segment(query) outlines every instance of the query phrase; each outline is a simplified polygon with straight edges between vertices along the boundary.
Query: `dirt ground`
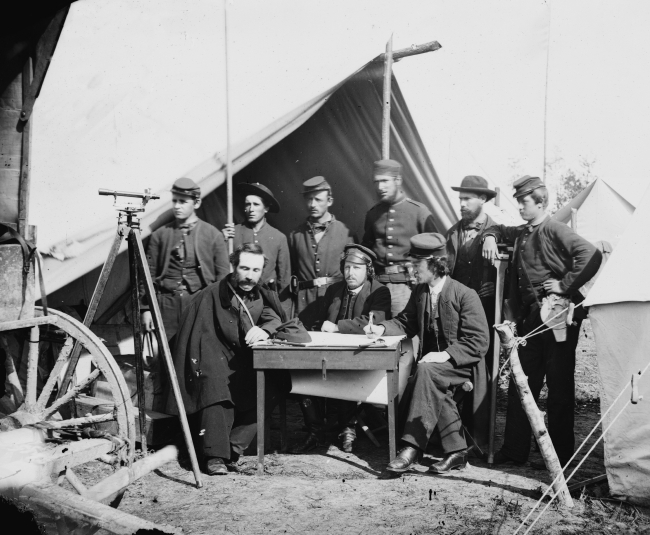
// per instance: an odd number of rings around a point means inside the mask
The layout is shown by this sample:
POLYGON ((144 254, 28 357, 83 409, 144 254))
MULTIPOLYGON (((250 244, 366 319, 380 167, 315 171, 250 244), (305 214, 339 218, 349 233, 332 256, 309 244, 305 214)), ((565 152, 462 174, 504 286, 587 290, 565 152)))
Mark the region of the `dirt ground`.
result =
MULTIPOLYGON (((240 460, 239 473, 213 477, 204 475, 204 489, 196 489, 185 461, 168 464, 131 485, 125 494, 119 509, 158 523, 181 527, 185 533, 225 533, 246 534, 279 533, 426 534, 480 534, 513 533, 534 505, 550 480, 546 471, 533 469, 530 465, 491 468, 481 459, 472 459, 467 469, 442 476, 427 474, 427 468, 436 459, 428 454, 416 469, 397 479, 385 480, 379 477, 388 460, 387 435, 378 435, 383 447, 377 448, 361 433, 354 454, 345 454, 334 444, 306 455, 267 454, 265 476, 256 476, 256 458, 248 455, 240 460)), ((574 493, 575 505, 572 510, 561 510, 553 503, 530 533, 650 533, 650 512, 608 498, 607 482, 574 493)), ((598 379, 592 334, 586 322, 577 353, 578 406, 576 410, 576 436, 578 445, 599 420, 598 379)), ((583 481, 604 473, 602 442, 584 463, 571 482, 583 481)), ((292 401, 288 405, 289 443, 300 442, 305 437, 298 405, 292 401)), ((497 449, 500 444, 505 421, 505 393, 499 393, 497 449)), ((273 430, 272 446, 279 449, 279 431, 273 430)), ((542 462, 538 452, 534 452, 529 460, 542 462)), ((95 468, 89 465, 83 477, 91 476, 95 468)))

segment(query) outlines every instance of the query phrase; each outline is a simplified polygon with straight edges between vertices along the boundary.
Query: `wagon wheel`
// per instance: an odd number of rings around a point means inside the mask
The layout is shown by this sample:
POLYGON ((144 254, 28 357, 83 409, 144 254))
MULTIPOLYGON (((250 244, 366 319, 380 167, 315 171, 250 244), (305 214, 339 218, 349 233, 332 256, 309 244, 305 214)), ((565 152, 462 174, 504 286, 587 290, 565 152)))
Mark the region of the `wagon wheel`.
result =
MULTIPOLYGON (((0 432, 25 427, 37 428, 45 431, 50 441, 74 444, 85 438, 106 438, 113 444, 112 451, 100 455, 99 459, 110 463, 115 467, 131 465, 134 457, 136 435, 133 408, 129 391, 122 374, 115 360, 99 338, 80 322, 65 314, 48 308, 48 316, 44 316, 41 307, 36 307, 36 317, 23 327, 31 327, 30 333, 26 384, 23 401, 16 411, 0 420, 0 432), (102 377, 106 382, 113 398, 106 403, 113 406, 113 411, 105 414, 89 414, 76 418, 68 414, 66 410, 70 402, 74 400, 97 379, 102 377), (54 325, 66 336, 52 369, 39 393, 37 387, 40 334, 39 325, 54 325), (67 392, 53 395, 59 378, 67 363, 75 341, 79 342, 90 354, 95 369, 76 385, 71 385, 67 392), (105 427, 108 422, 111 432, 98 430, 97 426, 105 427)), ((71 468, 96 459, 96 456, 86 453, 71 460, 60 473, 51 474, 62 484, 65 478, 80 495, 89 490, 71 468)), ((124 490, 101 500, 116 507, 124 490)), ((0 323, 0 330, 6 330, 9 325, 0 323)))

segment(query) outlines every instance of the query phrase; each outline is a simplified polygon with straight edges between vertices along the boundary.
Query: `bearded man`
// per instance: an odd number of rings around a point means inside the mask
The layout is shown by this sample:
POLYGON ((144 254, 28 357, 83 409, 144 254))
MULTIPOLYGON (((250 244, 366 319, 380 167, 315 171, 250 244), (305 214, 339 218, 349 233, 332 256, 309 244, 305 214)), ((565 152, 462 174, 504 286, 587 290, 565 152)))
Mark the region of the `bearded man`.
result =
MULTIPOLYGON (((191 415, 196 437, 197 453, 203 458, 205 471, 210 475, 226 474, 256 436, 256 380, 253 364, 253 346, 257 343, 275 337, 294 342, 309 342, 311 338, 298 319, 287 322, 277 293, 259 284, 267 260, 259 245, 247 243, 237 248, 230 258, 234 271, 219 283, 210 286, 189 304, 185 312, 173 355, 175 368, 186 412, 191 415)), ((267 373, 266 401, 269 411, 290 388, 288 373, 267 373)), ((166 413, 179 414, 174 397, 169 396, 166 413)))

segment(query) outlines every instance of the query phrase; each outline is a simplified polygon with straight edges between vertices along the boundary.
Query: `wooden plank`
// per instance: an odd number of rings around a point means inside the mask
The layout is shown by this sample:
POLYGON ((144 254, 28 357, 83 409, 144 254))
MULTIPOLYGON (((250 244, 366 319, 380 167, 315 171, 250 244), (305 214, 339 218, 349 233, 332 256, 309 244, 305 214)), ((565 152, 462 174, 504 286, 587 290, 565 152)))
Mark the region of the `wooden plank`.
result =
POLYGON ((39 317, 33 318, 28 319, 4 322, 0 322, 0 332, 4 331, 24 328, 28 328, 36 325, 57 324, 58 322, 58 318, 54 316, 43 316, 39 317))
POLYGON ((20 499, 31 505, 38 505, 54 513, 103 529, 110 533, 118 535, 131 535, 135 533, 142 533, 181 534, 182 530, 169 526, 158 525, 76 494, 54 484, 35 485, 31 484, 24 487, 20 492, 20 499))
MULTIPOLYGON (((0 244, 0 251, 0 307, 0 331, 16 328, 30 327, 39 323, 33 320, 35 300, 34 268, 30 270, 26 277, 23 270, 24 264, 24 254, 21 246, 17 244, 0 244)), ((34 265, 32 261, 31 268, 34 265)))
POLYGON ((24 122, 28 121, 32 113, 35 101, 39 94, 47 71, 52 58, 61 32, 70 7, 68 4, 57 12, 52 18, 50 22, 38 41, 36 47, 36 66, 34 70, 33 78, 27 86, 24 86, 22 110, 20 116, 20 120, 24 122))
MULTIPOLYGON (((392 52, 393 62, 398 61, 403 58, 421 54, 438 50, 443 47, 436 41, 432 41, 421 45, 416 45, 403 49, 392 52)), ((373 60, 375 62, 384 62, 387 54, 383 53, 373 60)))
POLYGON ((258 468, 257 475, 263 476, 264 472, 264 455, 265 439, 264 434, 265 430, 264 422, 265 424, 265 372, 262 370, 257 370, 257 438, 258 460, 258 468))
POLYGON ((365 350, 362 355, 354 355, 354 351, 344 352, 331 352, 327 350, 317 350, 305 349, 301 351, 286 352, 281 350, 267 351, 263 349, 254 349, 254 367, 262 369, 300 369, 304 370, 317 369, 321 370, 323 366, 323 359, 325 359, 327 370, 394 370, 398 368, 399 358, 399 353, 396 349, 392 349, 388 352, 379 352, 375 350, 365 350))
POLYGON ((20 121, 20 111, 22 103, 22 73, 19 73, 4 89, 0 96, 0 220, 5 223, 13 223, 17 229, 18 215, 18 204, 20 185, 20 172, 22 148, 22 133, 16 128, 20 121))
MULTIPOLYGON (((29 206, 30 181, 31 175, 30 169, 31 161, 31 123, 21 123, 18 128, 22 132, 21 149, 20 185, 18 211, 18 231, 23 237, 27 237, 29 206)), ((28 57, 23 69, 22 81, 23 97, 23 107, 31 85, 33 72, 32 65, 32 58, 28 57)))

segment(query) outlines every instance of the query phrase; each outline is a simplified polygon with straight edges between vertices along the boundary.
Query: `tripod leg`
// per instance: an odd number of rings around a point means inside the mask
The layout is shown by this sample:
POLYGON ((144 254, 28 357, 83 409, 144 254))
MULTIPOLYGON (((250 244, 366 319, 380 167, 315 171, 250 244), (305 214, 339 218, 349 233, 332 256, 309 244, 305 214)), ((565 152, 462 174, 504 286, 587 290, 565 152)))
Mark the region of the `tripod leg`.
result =
POLYGON ((131 292, 132 312, 133 316, 132 320, 135 358, 136 380, 138 400, 139 422, 141 450, 143 455, 147 456, 147 437, 146 414, 146 406, 144 378, 143 353, 141 330, 138 268, 134 251, 137 246, 135 243, 135 231, 131 229, 128 240, 131 292))
POLYGON ((162 321, 159 307, 155 295, 151 275, 146 260, 139 229, 133 229, 134 251, 137 266, 141 269, 145 279, 146 296, 151 311, 160 352, 162 351, 176 403, 179 411, 179 416, 195 479, 198 489, 203 486, 197 459, 181 394, 168 342, 162 321))
MULTIPOLYGON (((104 290, 123 239, 129 229, 121 223, 118 227, 117 233, 106 261, 103 266, 86 314, 83 322, 85 326, 90 327, 102 297, 104 290)), ((57 398, 64 394, 67 390, 77 366, 81 350, 81 346, 78 340, 76 340, 70 355, 67 368, 59 390, 57 394, 57 398)))

